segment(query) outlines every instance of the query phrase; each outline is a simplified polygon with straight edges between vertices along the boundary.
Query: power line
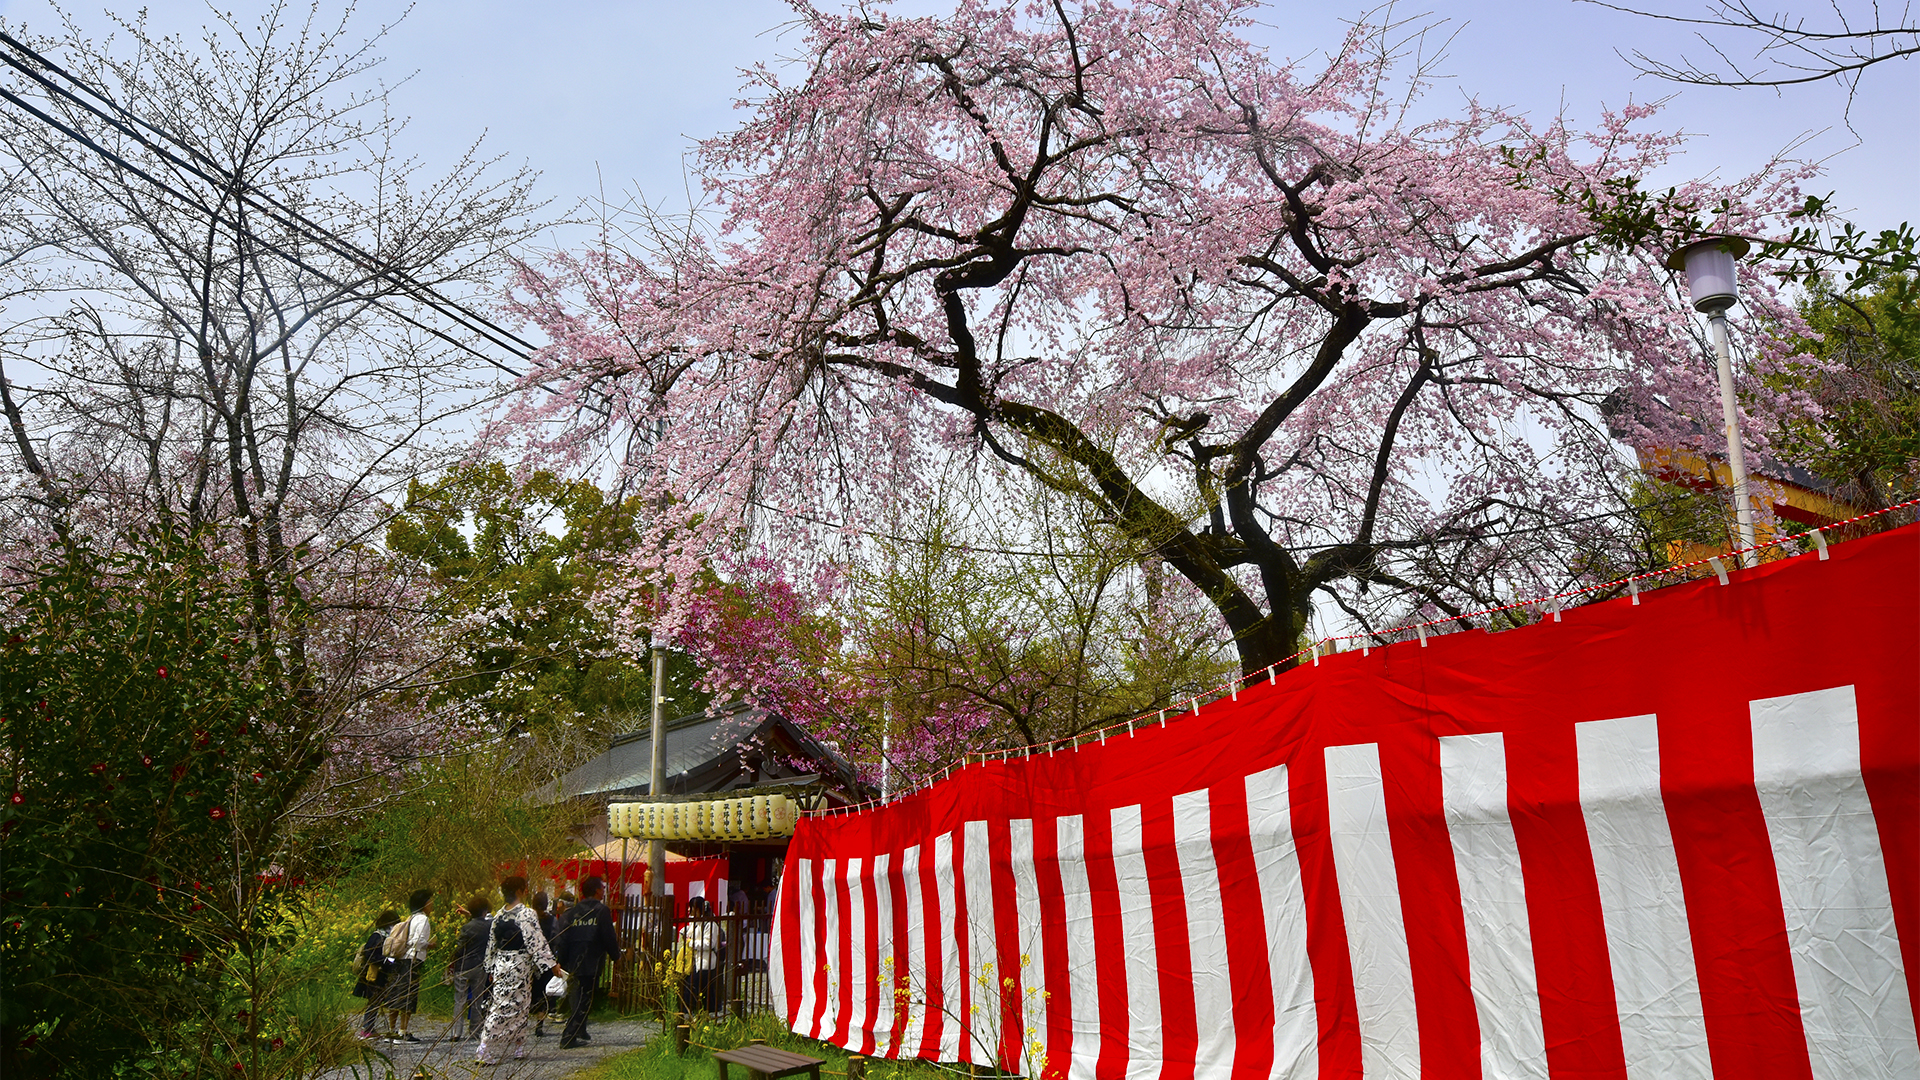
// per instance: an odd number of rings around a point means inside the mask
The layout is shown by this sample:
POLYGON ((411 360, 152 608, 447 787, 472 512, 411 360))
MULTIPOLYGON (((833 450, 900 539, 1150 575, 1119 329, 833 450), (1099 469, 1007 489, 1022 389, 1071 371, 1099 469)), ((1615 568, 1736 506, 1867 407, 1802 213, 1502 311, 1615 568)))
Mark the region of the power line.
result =
MULTIPOLYGON (((397 268, 380 266, 380 259, 273 197, 255 190, 182 138, 137 116, 99 89, 80 79, 2 30, 0 43, 60 76, 113 111, 117 117, 59 85, 13 55, 0 51, 0 61, 27 76, 51 93, 99 119, 170 164, 231 194, 237 203, 257 211, 298 236, 368 268, 372 275, 397 285, 405 295, 516 358, 526 360, 536 346, 397 268), (155 143, 136 129, 146 129, 206 164, 206 169, 155 143)), ((203 212, 289 262, 335 286, 376 303, 382 302, 291 252, 245 229, 237 217, 225 221, 217 210, 150 173, 4 87, 0 97, 193 210, 203 212)), ((520 372, 435 327, 429 326, 382 303, 387 312, 517 377, 520 372)))
MULTIPOLYGON (((257 191, 181 137, 138 116, 102 90, 79 78, 6 32, 0 30, 0 43, 67 81, 117 115, 111 115, 12 56, 0 51, 0 61, 117 130, 176 167, 231 193, 236 201, 258 210, 291 232, 330 248, 336 254, 371 267, 379 262, 375 256, 271 196, 257 191), (204 168, 153 142, 135 128, 145 129, 205 164, 204 168)), ((401 287, 407 296, 524 361, 538 347, 402 271, 388 267, 374 274, 401 287)), ((1 97, 185 205, 220 220, 219 213, 1 86, 1 97)), ((1631 510, 1618 510, 1518 529, 1382 543, 1385 548, 1413 547, 1506 538, 1633 514, 1631 510)), ((1042 558, 1105 558, 1099 553, 1040 551, 967 544, 948 545, 968 552, 1042 558)), ((392 315, 472 354, 517 377, 521 373, 448 334, 383 305, 392 315)), ((299 267, 345 290, 360 291, 294 254, 249 232, 250 239, 299 267)), ((751 504, 798 521, 843 530, 847 525, 753 500, 751 504)), ((857 530, 877 539, 932 547, 933 541, 871 530, 857 530)), ((1348 546, 1345 542, 1316 545, 1277 545, 1291 554, 1305 554, 1348 546)), ((243 225, 237 218, 224 223, 241 233, 243 225)))

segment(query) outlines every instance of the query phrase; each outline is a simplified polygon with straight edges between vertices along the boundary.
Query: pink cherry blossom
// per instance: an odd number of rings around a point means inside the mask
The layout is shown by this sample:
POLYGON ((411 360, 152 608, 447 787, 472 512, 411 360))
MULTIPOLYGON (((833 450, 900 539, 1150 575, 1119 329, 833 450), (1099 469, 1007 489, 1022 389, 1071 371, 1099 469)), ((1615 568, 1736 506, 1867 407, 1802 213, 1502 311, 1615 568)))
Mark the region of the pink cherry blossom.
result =
MULTIPOLYGON (((1283 62, 1239 36, 1258 9, 1235 0, 1092 2, 1064 7, 967 0, 942 18, 798 8, 797 75, 762 67, 747 74, 741 126, 699 144, 703 205, 684 218, 644 210, 610 226, 600 243, 521 268, 508 307, 550 341, 487 442, 581 469, 607 463, 656 510, 648 540, 627 557, 629 630, 701 642, 730 688, 829 716, 851 688, 805 690, 777 626, 799 600, 788 590, 852 559, 956 457, 1087 501, 1210 603, 1249 674, 1295 653, 1316 601, 1328 595, 1362 621, 1417 607, 1436 617, 1602 578, 1634 545, 1624 498, 1636 475, 1608 428, 1639 444, 1718 448, 1715 374, 1696 321, 1663 259, 1674 243, 1704 233, 1777 236, 1813 169, 1784 159, 1747 178, 1645 190, 1684 140, 1655 128, 1655 106, 1629 103, 1586 131, 1469 99, 1450 117, 1430 120, 1423 80, 1398 66, 1395 26, 1358 24, 1323 64, 1283 62), (767 618, 728 615, 711 576, 717 566, 755 593, 767 618)), ((1766 449, 1773 415, 1807 407, 1760 381, 1783 362, 1780 334, 1741 336, 1751 447, 1766 449)), ((1742 267, 1744 325, 1797 326, 1796 316, 1763 263, 1742 267)))

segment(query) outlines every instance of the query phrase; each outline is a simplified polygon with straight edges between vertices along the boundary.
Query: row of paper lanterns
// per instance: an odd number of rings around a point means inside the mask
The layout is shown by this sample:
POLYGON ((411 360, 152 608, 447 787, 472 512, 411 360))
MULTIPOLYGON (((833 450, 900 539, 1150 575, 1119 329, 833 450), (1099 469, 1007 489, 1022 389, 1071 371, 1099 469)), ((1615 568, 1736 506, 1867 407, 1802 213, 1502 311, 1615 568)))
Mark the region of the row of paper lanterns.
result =
POLYGON ((792 836, 800 807, 784 793, 686 802, 640 802, 611 804, 608 809, 610 833, 616 837, 671 841, 733 841, 792 836))

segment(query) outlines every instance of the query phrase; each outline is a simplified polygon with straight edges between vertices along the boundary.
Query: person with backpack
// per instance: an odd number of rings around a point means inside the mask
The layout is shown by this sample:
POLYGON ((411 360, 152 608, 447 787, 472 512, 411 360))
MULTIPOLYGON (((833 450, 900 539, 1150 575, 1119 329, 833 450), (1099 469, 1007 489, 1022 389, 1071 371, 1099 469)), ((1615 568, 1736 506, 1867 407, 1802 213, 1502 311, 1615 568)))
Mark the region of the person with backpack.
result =
POLYGON ((410 1019, 418 1009, 421 971, 431 944, 431 922, 429 916, 433 891, 420 888, 409 896, 410 915, 391 931, 382 948, 383 956, 393 960, 385 1003, 393 1032, 390 1042, 421 1042, 410 1031, 410 1019))
POLYGON ((380 912, 375 921, 373 930, 359 951, 352 969, 356 981, 351 994, 367 1001, 357 1034, 363 1041, 379 1037, 375 1028, 378 1013, 384 1001, 389 980, 390 962, 382 954, 382 948, 389 935, 390 928, 400 921, 396 912, 389 909, 380 912))
POLYGON ((467 905, 468 920, 459 932, 453 955, 449 962, 448 972, 453 988, 456 1011, 452 1039, 478 1038, 487 1013, 488 979, 484 964, 491 924, 490 905, 484 897, 476 896, 467 905))
POLYGON ((570 906, 560 922, 555 942, 556 955, 563 966, 574 974, 568 981, 565 1011, 567 1016, 559 1048, 566 1049, 591 1041, 586 1026, 603 961, 617 960, 621 952, 610 909, 601 899, 605 884, 599 876, 590 876, 580 884, 582 900, 570 906))
POLYGON ((534 911, 519 901, 527 885, 525 877, 513 876, 502 881, 503 908, 492 919, 484 965, 493 982, 491 1002, 476 1056, 480 1064, 498 1065, 503 1051, 511 1044, 515 1058, 525 1058, 529 1016, 535 973, 565 976, 565 971, 555 960, 534 911))

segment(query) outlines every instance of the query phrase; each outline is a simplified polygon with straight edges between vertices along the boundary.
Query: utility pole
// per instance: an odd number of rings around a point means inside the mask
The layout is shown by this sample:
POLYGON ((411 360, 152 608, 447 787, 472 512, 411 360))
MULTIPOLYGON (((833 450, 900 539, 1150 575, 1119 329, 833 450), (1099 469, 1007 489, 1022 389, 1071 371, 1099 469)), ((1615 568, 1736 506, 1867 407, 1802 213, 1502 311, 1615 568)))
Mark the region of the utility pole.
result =
POLYGON ((881 744, 880 783, 880 796, 883 804, 890 801, 891 793, 890 775, 891 771, 890 752, 890 711, 885 703, 883 703, 883 724, 881 744))
MULTIPOLYGON (((666 656, 664 648, 656 644, 652 650, 652 692, 649 797, 657 801, 661 795, 665 780, 664 751, 665 723, 664 706, 666 701, 664 694, 666 656)), ((652 896, 658 901, 666 896, 664 877, 665 849, 662 839, 655 838, 649 841, 648 857, 652 896)))
MULTIPOLYGON (((649 797, 657 803, 662 795, 666 777, 664 765, 666 656, 665 650, 660 643, 657 626, 652 636, 651 686, 652 690, 649 797)), ((648 859, 651 894, 657 905, 663 904, 666 893, 664 877, 665 851, 663 840, 656 838, 649 841, 648 859)), ((661 416, 654 419, 653 448, 655 454, 664 442, 666 431, 666 418, 661 416)), ((665 510, 664 496, 658 507, 665 510)))

